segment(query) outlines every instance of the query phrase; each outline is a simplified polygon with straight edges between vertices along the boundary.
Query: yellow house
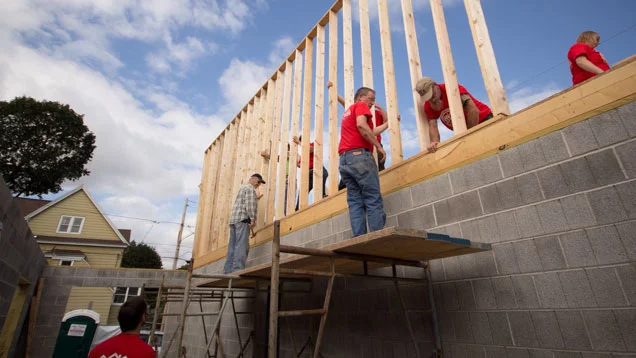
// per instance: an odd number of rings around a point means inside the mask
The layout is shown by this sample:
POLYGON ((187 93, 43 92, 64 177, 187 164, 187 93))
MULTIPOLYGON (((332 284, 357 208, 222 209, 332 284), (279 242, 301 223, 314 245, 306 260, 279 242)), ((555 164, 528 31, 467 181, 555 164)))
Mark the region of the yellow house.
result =
POLYGON ((16 198, 35 237, 46 257, 48 265, 61 266, 113 268, 120 267, 124 249, 130 244, 124 234, 129 237, 130 230, 118 230, 108 218, 93 198, 81 185, 80 186, 53 201, 32 199, 16 198))

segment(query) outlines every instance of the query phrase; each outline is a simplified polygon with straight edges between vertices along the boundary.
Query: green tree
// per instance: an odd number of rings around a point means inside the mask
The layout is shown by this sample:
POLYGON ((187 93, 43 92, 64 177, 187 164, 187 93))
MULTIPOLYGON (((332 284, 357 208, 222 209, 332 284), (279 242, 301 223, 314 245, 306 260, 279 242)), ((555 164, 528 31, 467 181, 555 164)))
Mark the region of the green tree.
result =
POLYGON ((86 168, 87 163, 91 160, 95 146, 95 136, 84 123, 83 117, 68 106, 53 101, 38 101, 29 97, 18 97, 8 102, 0 101, 0 174, 16 197, 21 195, 28 196, 60 192, 62 183, 66 180, 75 180, 90 173, 86 168))
POLYGON ((160 257, 155 248, 144 243, 137 244, 134 240, 125 250, 122 257, 121 267, 130 268, 139 268, 162 269, 162 262, 160 257))

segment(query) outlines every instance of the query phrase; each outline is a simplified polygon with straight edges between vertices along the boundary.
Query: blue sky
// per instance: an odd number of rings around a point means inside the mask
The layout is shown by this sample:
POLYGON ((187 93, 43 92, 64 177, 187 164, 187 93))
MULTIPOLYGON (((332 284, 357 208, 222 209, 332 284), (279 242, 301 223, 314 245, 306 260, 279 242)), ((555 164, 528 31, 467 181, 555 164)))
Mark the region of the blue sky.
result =
MULTIPOLYGON (((177 223, 185 195, 196 201, 204 150, 290 53, 331 5, 331 1, 233 0, 117 1, 25 0, 5 3, 0 13, 0 100, 6 100, 21 95, 64 102, 85 115, 86 124, 97 134, 97 148, 89 176, 80 180, 93 194, 107 213, 177 223)), ((588 0, 482 0, 499 67, 513 110, 518 110, 570 86, 571 80, 565 54, 581 30, 595 30, 601 34, 600 50, 611 64, 636 53, 636 2, 623 0, 594 1, 588 0), (630 29, 611 40, 610 37, 626 29, 630 29)), ((446 19, 459 80, 477 98, 487 101, 463 3, 459 0, 444 1, 446 19)), ((399 108, 401 114, 405 158, 417 152, 410 86, 399 0, 389 0, 399 108)), ((413 0, 423 73, 443 82, 428 0, 413 0)), ((112 217, 118 227, 133 229, 133 238, 155 244, 163 257, 171 257, 178 226, 167 223, 154 225, 147 221, 112 217)), ((374 76, 378 102, 385 103, 375 1, 371 0, 374 76)), ((196 223, 196 203, 188 209, 188 235, 196 223)), ((354 60, 359 64, 358 24, 354 21, 354 60)), ((181 257, 188 257, 192 241, 192 235, 185 242, 181 257)), ((355 72, 355 86, 361 85, 360 72, 355 72)), ((76 182, 64 184, 67 189, 76 186, 76 182)))

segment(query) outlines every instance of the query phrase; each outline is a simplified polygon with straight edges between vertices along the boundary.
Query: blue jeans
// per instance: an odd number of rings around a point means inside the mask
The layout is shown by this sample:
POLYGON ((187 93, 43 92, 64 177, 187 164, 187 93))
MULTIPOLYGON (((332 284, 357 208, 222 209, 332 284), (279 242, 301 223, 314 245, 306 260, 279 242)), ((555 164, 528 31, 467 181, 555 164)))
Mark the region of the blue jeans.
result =
POLYGON ((248 255, 249 249, 249 223, 240 222, 235 224, 230 224, 230 237, 228 247, 227 255, 224 267, 224 273, 228 274, 232 272, 244 269, 248 255))
POLYGON ((357 149, 345 152, 340 156, 339 171, 347 189, 347 199, 349 208, 350 220, 353 237, 359 236, 367 233, 367 221, 370 231, 377 231, 384 227, 386 219, 386 215, 383 209, 383 201, 380 190, 378 171, 377 166, 371 152, 361 149, 357 149))

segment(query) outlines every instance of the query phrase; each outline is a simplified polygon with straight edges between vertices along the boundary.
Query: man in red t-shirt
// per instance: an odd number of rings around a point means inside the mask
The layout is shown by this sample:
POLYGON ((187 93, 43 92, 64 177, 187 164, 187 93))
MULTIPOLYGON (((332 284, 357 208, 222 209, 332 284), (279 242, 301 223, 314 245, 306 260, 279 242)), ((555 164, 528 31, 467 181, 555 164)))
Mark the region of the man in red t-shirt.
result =
POLYGON ((139 336, 142 326, 145 321, 145 317, 147 306, 146 301, 141 297, 137 296, 131 298, 122 305, 118 314, 118 320, 122 333, 99 344, 90 352, 88 358, 104 358, 117 357, 140 358, 155 358, 156 354, 152 347, 142 340, 139 336))
MULTIPOLYGON (((310 192, 313 188, 314 159, 314 142, 311 141, 309 151, 310 151, 309 156, 309 178, 308 192, 310 192)), ((323 165, 323 187, 322 185, 323 195, 322 193, 323 198, 327 196, 326 191, 326 183, 329 173, 323 165)), ((292 139, 293 142, 300 146, 302 141, 302 135, 298 136, 293 136, 292 139)), ((297 163, 297 167, 300 168, 301 166, 301 157, 299 157, 297 163)), ((295 210, 298 211, 299 209, 299 199, 298 197, 295 210)), ((319 198, 314 198, 315 201, 319 198)))
POLYGON ((575 44, 570 49, 567 56, 570 64, 570 68, 572 76, 573 86, 610 69, 610 67, 603 55, 594 49, 600 44, 600 35, 593 31, 585 31, 579 35, 575 44))
POLYGON ((339 159, 339 171, 347 189, 347 200, 349 208, 350 220, 353 238, 367 233, 367 222, 370 231, 375 231, 383 228, 386 220, 386 215, 383 208, 383 201, 380 189, 377 165, 372 154, 373 147, 377 148, 379 161, 385 161, 386 153, 377 139, 377 135, 372 129, 372 115, 369 109, 373 106, 375 99, 375 93, 371 88, 363 87, 357 90, 354 98, 355 103, 346 110, 342 118, 340 142, 338 147, 339 159))
MULTIPOLYGON (((438 84, 428 77, 424 77, 417 82, 415 90, 420 96, 420 100, 418 106, 419 115, 421 120, 428 122, 429 128, 430 143, 428 147, 428 152, 435 152, 440 141, 440 137, 437 120, 439 118, 446 127, 453 130, 451 117, 445 84, 438 84)), ((467 129, 469 129, 493 117, 491 109, 483 103, 475 99, 463 86, 459 85, 460 98, 462 103, 467 129)))

